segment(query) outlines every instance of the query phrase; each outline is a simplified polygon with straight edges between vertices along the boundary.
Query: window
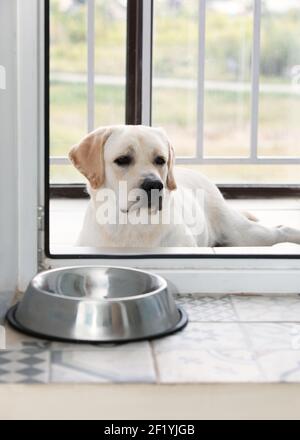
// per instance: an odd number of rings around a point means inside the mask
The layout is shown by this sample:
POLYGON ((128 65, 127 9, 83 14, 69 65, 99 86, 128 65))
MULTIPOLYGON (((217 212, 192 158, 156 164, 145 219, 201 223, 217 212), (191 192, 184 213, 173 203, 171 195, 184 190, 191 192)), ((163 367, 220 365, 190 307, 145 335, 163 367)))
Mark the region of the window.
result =
MULTIPOLYGON (((84 179, 70 164, 66 156, 71 146, 95 127, 128 122, 150 124, 165 127, 175 145, 178 165, 200 170, 227 191, 238 191, 241 186, 245 195, 249 190, 243 184, 278 192, 298 188, 300 169, 298 118, 300 107, 300 62, 298 36, 300 21, 300 8, 295 0, 255 0, 142 0, 49 0, 50 39, 49 68, 50 126, 50 156, 49 175, 51 190, 49 194, 70 197, 84 197, 84 179)), ((64 221, 63 214, 51 220, 50 232, 59 229, 64 221)), ((78 232, 82 215, 78 212, 78 224, 73 223, 74 233, 78 232)), ((55 212, 61 212, 61 206, 57 203, 55 212)))
POLYGON ((123 124, 125 120, 126 47, 126 30, 127 2, 120 0, 101 1, 97 0, 50 0, 50 130, 51 182, 64 182, 73 183, 82 179, 71 166, 67 158, 70 147, 96 126, 115 124, 123 124))
POLYGON ((180 156, 186 157, 181 163, 200 169, 216 182, 265 184, 278 183, 298 183, 300 156, 297 118, 300 102, 298 28, 300 21, 300 8, 296 1, 265 0, 217 1, 213 0, 199 1, 155 0, 154 20, 153 123, 166 126, 180 156))
MULTIPOLYGON (((218 183, 297 184, 300 168, 298 121, 300 102, 300 67, 298 33, 300 22, 300 9, 296 0, 242 0, 238 2, 229 0, 155 0, 143 2, 148 16, 144 20, 144 39, 148 39, 150 44, 153 23, 153 70, 150 63, 144 63, 145 88, 152 86, 152 111, 149 117, 154 125, 162 125, 167 129, 176 147, 178 163, 198 168, 218 183)), ((70 146, 95 126, 125 122, 126 102, 126 50, 127 4, 126 0, 50 0, 51 40, 50 62, 51 98, 51 183, 82 182, 82 177, 69 165, 66 156, 70 146)), ((148 98, 147 92, 140 97, 148 98)))

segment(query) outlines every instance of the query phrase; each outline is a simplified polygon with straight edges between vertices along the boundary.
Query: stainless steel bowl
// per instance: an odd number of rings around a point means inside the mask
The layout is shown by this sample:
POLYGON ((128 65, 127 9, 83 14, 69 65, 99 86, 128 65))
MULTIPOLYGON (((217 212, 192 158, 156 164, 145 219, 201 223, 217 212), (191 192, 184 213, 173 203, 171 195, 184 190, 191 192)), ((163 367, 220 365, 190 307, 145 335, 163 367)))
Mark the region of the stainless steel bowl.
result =
POLYGON ((166 281, 161 277, 151 273, 125 268, 101 267, 72 267, 45 272, 38 275, 31 282, 21 302, 9 311, 8 316, 9 322, 20 331, 44 338, 67 341, 103 343, 124 342, 135 340, 152 339, 176 332, 184 327, 187 323, 187 317, 184 311, 176 306, 173 296, 169 293, 166 281))

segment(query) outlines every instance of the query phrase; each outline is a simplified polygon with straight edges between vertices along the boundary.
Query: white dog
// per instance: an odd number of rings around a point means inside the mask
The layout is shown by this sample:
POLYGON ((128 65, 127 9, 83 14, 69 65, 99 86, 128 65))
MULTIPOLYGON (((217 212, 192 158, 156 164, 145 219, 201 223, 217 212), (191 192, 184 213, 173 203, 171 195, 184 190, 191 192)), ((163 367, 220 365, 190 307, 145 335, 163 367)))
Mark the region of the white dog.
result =
POLYGON ((188 170, 174 168, 175 160, 174 151, 166 134, 162 129, 140 126, 116 126, 96 129, 71 150, 70 158, 75 167, 89 180, 88 189, 91 198, 77 245, 87 247, 100 247, 153 248, 162 247, 271 246, 278 243, 289 242, 300 244, 300 230, 281 226, 277 228, 267 227, 255 221, 251 214, 242 214, 229 206, 216 186, 201 174, 188 170), (127 189, 126 195, 121 196, 122 186, 127 189))

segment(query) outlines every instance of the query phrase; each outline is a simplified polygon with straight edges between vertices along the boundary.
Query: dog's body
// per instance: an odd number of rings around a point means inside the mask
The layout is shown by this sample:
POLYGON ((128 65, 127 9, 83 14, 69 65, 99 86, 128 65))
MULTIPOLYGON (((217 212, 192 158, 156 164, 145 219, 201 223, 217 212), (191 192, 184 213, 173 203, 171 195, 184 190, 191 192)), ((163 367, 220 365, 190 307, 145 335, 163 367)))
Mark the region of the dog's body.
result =
POLYGON ((225 200, 216 186, 199 173, 183 169, 174 169, 174 155, 173 150, 164 132, 160 129, 138 126, 120 126, 97 130, 72 149, 70 156, 73 163, 90 180, 89 191, 91 197, 80 236, 77 245, 87 247, 96 247, 157 248, 161 247, 270 246, 280 243, 289 242, 300 244, 300 230, 282 226, 275 228, 267 227, 255 221, 250 215, 241 213, 233 209, 225 200), (118 183, 126 182, 129 191, 141 189, 147 192, 149 199, 144 204, 139 197, 131 201, 126 197, 126 202, 114 199, 106 201, 106 207, 117 213, 117 222, 99 222, 99 210, 103 206, 104 198, 99 197, 99 190, 109 190, 119 195, 118 183), (154 189, 162 192, 162 206, 150 199, 150 193, 154 189), (163 221, 166 211, 176 213, 182 210, 184 204, 185 216, 175 219, 172 215, 168 221, 163 221), (133 219, 137 219, 137 214, 146 221, 134 222, 128 221, 129 214, 134 214, 133 219), (185 220, 187 218, 196 218, 198 226, 185 220), (120 214, 125 218, 126 222, 120 220, 120 214))

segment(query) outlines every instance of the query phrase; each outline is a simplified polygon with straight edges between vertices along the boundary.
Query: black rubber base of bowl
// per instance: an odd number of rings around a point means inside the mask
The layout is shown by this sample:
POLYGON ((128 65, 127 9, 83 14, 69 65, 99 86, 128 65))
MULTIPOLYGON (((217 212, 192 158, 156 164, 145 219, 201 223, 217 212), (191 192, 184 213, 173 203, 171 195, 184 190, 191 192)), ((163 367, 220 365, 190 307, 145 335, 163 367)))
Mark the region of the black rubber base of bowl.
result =
POLYGON ((51 336, 29 330, 20 325, 16 319, 15 315, 17 310, 18 305, 16 305, 8 311, 6 318, 10 325, 16 330, 22 333, 36 338, 43 339, 49 341, 54 341, 67 343, 80 344, 105 344, 103 345, 112 344, 122 344, 131 342, 135 342, 149 340, 159 339, 173 334, 178 332, 182 330, 187 326, 188 322, 188 316, 186 312, 182 307, 178 306, 178 310, 180 314, 180 319, 175 327, 165 332, 146 337, 127 339, 104 341, 99 340, 97 341, 79 340, 56 337, 51 336))

